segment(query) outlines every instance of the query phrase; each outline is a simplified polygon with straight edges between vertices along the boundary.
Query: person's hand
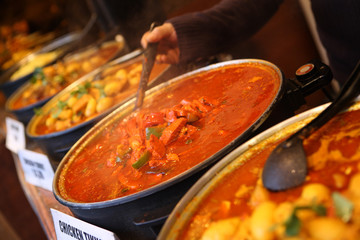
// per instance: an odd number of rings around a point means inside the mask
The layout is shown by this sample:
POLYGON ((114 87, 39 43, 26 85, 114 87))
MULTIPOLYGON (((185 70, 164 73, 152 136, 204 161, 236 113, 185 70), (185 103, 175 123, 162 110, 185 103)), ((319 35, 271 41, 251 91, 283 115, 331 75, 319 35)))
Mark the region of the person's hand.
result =
POLYGON ((145 48, 147 47, 148 43, 158 43, 158 47, 156 59, 157 63, 164 63, 175 64, 179 62, 179 56, 180 54, 176 32, 172 24, 168 23, 165 23, 162 25, 154 28, 152 32, 146 32, 142 37, 141 41, 141 45, 145 48))

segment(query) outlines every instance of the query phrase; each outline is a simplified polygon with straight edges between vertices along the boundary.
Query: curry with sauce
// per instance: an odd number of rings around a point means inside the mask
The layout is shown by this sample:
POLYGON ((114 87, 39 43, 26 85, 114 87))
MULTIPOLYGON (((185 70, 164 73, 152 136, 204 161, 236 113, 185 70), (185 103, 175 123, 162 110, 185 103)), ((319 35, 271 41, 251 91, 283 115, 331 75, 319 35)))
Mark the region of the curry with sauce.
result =
MULTIPOLYGON (((123 42, 107 42, 96 48, 87 49, 75 54, 68 56, 65 58, 56 62, 56 63, 46 67, 38 67, 32 68, 31 72, 34 72, 26 87, 26 88, 20 90, 22 91, 9 107, 9 108, 14 110, 21 109, 53 96, 72 83, 79 78, 101 66, 116 56, 123 48, 123 42)), ((34 60, 29 62, 33 64, 34 60)))
POLYGON ((43 33, 37 32, 29 33, 29 27, 28 22, 24 20, 16 21, 13 25, 0 25, 0 37, 2 40, 0 43, 0 70, 4 71, 8 69, 23 58, 33 52, 40 50, 43 45, 47 42, 54 39, 56 35, 55 32, 43 33))
POLYGON ((62 54, 62 50, 57 50, 49 52, 36 54, 33 58, 26 63, 20 66, 18 70, 13 73, 10 78, 10 81, 15 81, 32 73, 33 73, 36 68, 40 68, 51 63, 51 62, 55 61, 56 58, 62 54))
POLYGON ((60 195, 66 200, 78 202, 99 202, 126 196, 154 186, 190 169, 213 155, 226 146, 245 131, 267 110, 278 94, 281 82, 278 72, 265 64, 249 62, 224 66, 187 77, 168 86, 145 100, 141 110, 124 117, 121 116, 95 136, 76 152, 64 166, 60 172, 57 184, 60 195))
MULTIPOLYGON (((43 109, 38 110, 37 115, 40 119, 34 128, 35 135, 45 135, 50 133, 62 131, 68 129, 93 118, 122 102, 136 92, 142 69, 142 59, 138 58, 125 63, 116 64, 107 67, 96 76, 91 76, 81 83, 66 93, 62 94, 53 105, 48 112, 44 112, 43 109)), ((150 75, 149 81, 151 81, 163 71, 169 65, 165 64, 155 64, 150 75)))
POLYGON ((267 140, 249 150, 250 157, 245 157, 246 162, 219 180, 209 192, 184 228, 178 239, 200 239, 204 240, 251 239, 261 240, 284 239, 339 240, 351 240, 360 239, 360 140, 360 109, 338 115, 327 124, 304 141, 304 148, 308 158, 309 171, 307 179, 303 186, 280 192, 271 192, 264 188, 261 181, 261 170, 268 156, 279 141, 267 140))

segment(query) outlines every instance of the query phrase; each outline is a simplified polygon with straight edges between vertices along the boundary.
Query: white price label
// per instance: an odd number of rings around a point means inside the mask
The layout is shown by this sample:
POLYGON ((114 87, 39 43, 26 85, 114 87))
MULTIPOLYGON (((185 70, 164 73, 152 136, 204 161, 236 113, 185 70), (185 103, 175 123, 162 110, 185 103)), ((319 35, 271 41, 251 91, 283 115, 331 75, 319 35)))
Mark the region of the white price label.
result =
POLYGON ((20 122, 11 118, 7 117, 6 120, 6 127, 7 131, 6 142, 6 147, 11 151, 17 154, 20 149, 24 149, 26 146, 26 141, 25 136, 24 125, 20 122))
POLYGON ((51 208, 51 212, 55 229, 56 235, 58 240, 72 240, 76 239, 81 240, 118 240, 117 236, 112 232, 94 225, 88 223, 73 217, 61 212, 51 208))
POLYGON ((19 158, 24 172, 26 181, 36 186, 41 187, 50 191, 52 191, 52 185, 54 174, 54 172, 52 168, 49 160, 47 156, 43 154, 24 149, 18 151, 19 158))

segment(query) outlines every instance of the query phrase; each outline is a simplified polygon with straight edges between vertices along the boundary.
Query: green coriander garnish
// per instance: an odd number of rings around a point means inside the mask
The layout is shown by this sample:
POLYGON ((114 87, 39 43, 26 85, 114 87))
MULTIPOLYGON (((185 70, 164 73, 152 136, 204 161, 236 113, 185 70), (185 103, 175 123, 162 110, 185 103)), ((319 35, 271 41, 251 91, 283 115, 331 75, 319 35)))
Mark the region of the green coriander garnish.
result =
POLYGON ((334 192, 332 195, 332 198, 334 203, 336 214, 342 221, 346 222, 350 221, 351 218, 353 213, 354 207, 353 203, 339 193, 338 192, 334 192))
POLYGON ((41 107, 37 108, 35 108, 33 109, 36 116, 39 116, 43 114, 43 111, 41 107))
POLYGON ((312 204, 314 205, 306 206, 297 206, 294 208, 292 213, 288 219, 286 220, 284 224, 286 228, 285 231, 286 236, 296 236, 299 234, 301 227, 301 222, 299 218, 297 217, 296 213, 301 210, 311 210, 315 212, 318 216, 325 216, 326 214, 326 209, 323 205, 317 204, 312 204))

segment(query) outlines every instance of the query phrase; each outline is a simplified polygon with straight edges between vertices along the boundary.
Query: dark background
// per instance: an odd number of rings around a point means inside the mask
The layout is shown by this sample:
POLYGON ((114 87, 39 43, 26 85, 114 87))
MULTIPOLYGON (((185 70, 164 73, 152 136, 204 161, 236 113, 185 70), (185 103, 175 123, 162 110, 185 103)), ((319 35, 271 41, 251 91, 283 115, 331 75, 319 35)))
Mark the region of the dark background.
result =
MULTIPOLYGON (((92 10, 98 14, 99 18, 92 30, 92 38, 96 39, 115 29, 124 36, 131 50, 140 47, 139 41, 142 35, 149 27, 152 21, 163 21, 168 18, 189 12, 203 10, 215 4, 220 0, 93 0, 89 1, 71 0, 0 0, 0 25, 9 24, 25 19, 29 23, 30 31, 51 31, 55 29, 65 32, 82 29, 90 18, 92 10)), ((248 41, 229 47, 228 52, 235 58, 258 58, 270 61, 277 65, 284 73, 286 77, 293 77, 296 69, 310 59, 319 57, 300 7, 297 0, 285 0, 278 12, 265 26, 265 27, 248 41)), ((5 221, 0 227, 0 239, 8 239, 2 229, 9 223, 7 230, 13 230, 22 239, 26 240, 41 239, 47 239, 37 217, 27 200, 19 183, 12 156, 5 147, 4 134, 2 134, 0 145, 1 156, 0 179, 0 211, 5 221)), ((307 107, 311 107, 323 102, 323 97, 320 92, 309 97, 307 107)), ((5 99, 0 99, 3 108, 5 99)))

